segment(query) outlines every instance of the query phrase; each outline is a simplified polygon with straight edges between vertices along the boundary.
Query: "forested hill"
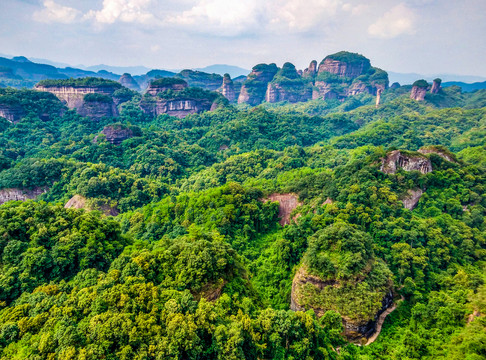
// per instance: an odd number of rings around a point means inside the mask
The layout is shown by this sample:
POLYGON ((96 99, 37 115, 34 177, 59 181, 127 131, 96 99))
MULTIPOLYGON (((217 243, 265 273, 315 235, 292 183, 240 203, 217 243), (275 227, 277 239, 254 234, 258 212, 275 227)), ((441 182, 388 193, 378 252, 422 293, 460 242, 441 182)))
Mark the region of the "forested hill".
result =
POLYGON ((268 103, 255 107, 223 103, 216 109, 180 118, 144 113, 139 106, 143 96, 122 89, 125 96, 116 102, 118 117, 87 118, 67 107, 52 94, 31 90, 0 89, 0 104, 19 109, 17 123, 0 118, 0 277, 0 359, 482 359, 486 357, 486 221, 486 91, 462 93, 459 87, 447 87, 421 101, 410 100, 410 87, 384 90, 380 106, 370 94, 301 103, 268 103), (376 341, 364 346, 375 331, 378 317, 393 306, 376 341))

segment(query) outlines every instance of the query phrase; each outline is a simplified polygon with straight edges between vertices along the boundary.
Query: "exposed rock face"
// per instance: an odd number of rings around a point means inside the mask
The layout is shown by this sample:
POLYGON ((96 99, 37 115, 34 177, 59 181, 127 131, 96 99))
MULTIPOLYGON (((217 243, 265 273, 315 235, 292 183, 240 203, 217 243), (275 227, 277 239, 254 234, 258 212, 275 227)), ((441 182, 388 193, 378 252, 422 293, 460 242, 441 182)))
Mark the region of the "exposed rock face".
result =
POLYGON ((427 90, 429 86, 427 82, 424 80, 417 80, 413 85, 411 92, 410 98, 415 100, 418 101, 424 101, 427 90))
POLYGON ((23 189, 15 188, 8 188, 0 190, 0 205, 8 201, 19 201, 17 200, 24 201, 30 199, 36 199, 40 195, 48 191, 46 188, 23 189))
POLYGON ((388 74, 382 70, 371 66, 369 59, 361 55, 347 52, 340 52, 329 56, 320 63, 312 97, 314 99, 336 99, 343 100, 347 97, 363 93, 375 95, 379 89, 382 91, 388 88, 388 74))
POLYGON ((377 89, 376 102, 376 108, 378 108, 380 104, 381 100, 381 95, 383 90, 381 89, 377 89))
POLYGON ((265 99, 267 102, 272 103, 283 101, 288 101, 292 103, 306 101, 312 98, 312 89, 308 82, 306 82, 298 72, 293 64, 289 63, 285 63, 281 69, 276 74, 273 80, 267 85, 267 89, 265 99))
POLYGON ((112 87, 101 87, 91 86, 69 87, 65 86, 57 87, 48 87, 36 85, 35 89, 40 91, 44 91, 52 93, 71 109, 79 109, 83 107, 84 103, 84 96, 87 94, 102 94, 111 97, 118 88, 112 87))
POLYGON ((213 102, 209 100, 201 99, 178 99, 168 100, 159 98, 152 103, 141 103, 142 110, 147 113, 157 116, 162 114, 166 114, 174 117, 182 118, 188 115, 205 111, 210 111, 213 107, 213 102))
POLYGON ((121 144, 121 142, 125 140, 133 137, 133 133, 131 129, 125 126, 119 125, 107 125, 102 131, 102 133, 106 136, 106 140, 112 144, 117 145, 121 144))
POLYGON ((236 96, 234 86, 234 84, 229 74, 225 74, 223 78, 223 82, 221 91, 222 95, 226 97, 228 101, 233 102, 236 100, 236 96))
POLYGON ((164 79, 159 79, 151 82, 145 93, 155 96, 160 93, 170 90, 177 92, 182 90, 188 87, 187 82, 181 79, 171 78, 162 78, 164 79))
POLYGON ((457 163, 457 160, 454 155, 445 150, 435 146, 430 146, 422 148, 417 151, 422 154, 435 154, 450 162, 451 162, 457 163))
POLYGON ((345 57, 348 54, 344 54, 345 52, 334 54, 327 57, 320 63, 318 73, 326 72, 337 75, 341 77, 355 78, 363 74, 368 71, 371 67, 370 61, 365 57, 360 55, 354 54, 352 61, 347 61, 345 57))
POLYGON ((304 70, 303 75, 304 76, 312 77, 312 78, 316 76, 317 72, 317 62, 318 61, 314 60, 309 64, 309 67, 304 70))
POLYGON ((81 116, 88 117, 92 120, 98 121, 104 117, 114 117, 118 116, 118 112, 116 107, 113 101, 108 102, 104 101, 84 101, 82 107, 78 108, 78 112, 81 116))
POLYGON ((12 105, 0 104, 0 117, 4 118, 10 122, 15 123, 21 120, 25 113, 23 109, 20 105, 12 105))
POLYGON ((382 161, 381 171, 382 171, 388 174, 395 174, 398 169, 401 168, 406 171, 419 171, 423 174, 428 173, 432 171, 432 165, 430 160, 426 157, 418 153, 413 154, 403 153, 399 150, 394 150, 387 155, 382 161))
MULTIPOLYGON (((262 201, 270 201, 275 202, 275 201, 279 202, 279 213, 278 215, 280 219, 279 224, 283 226, 290 224, 290 217, 293 210, 303 204, 298 201, 297 195, 293 194, 280 194, 274 193, 267 198, 262 201)), ((298 217, 296 216, 291 220, 294 220, 298 217)))
POLYGON ((406 197, 402 199, 403 204, 406 209, 413 210, 417 205, 420 199, 423 194, 423 190, 419 188, 416 189, 408 190, 407 195, 406 197))
POLYGON ((124 73, 120 78, 118 81, 120 84, 132 90, 136 91, 140 91, 140 87, 133 77, 128 73, 124 73))
POLYGON ((441 84, 442 80, 438 78, 434 80, 432 85, 431 92, 433 94, 438 94, 441 89, 441 84))
MULTIPOLYGON (((309 273, 305 266, 301 266, 294 277, 292 284, 291 299, 290 309, 294 311, 305 311, 312 308, 318 317, 323 316, 329 309, 317 307, 304 306, 301 302, 303 295, 302 293, 306 287, 314 287, 317 292, 325 292, 327 287, 340 288, 342 285, 339 280, 329 280, 325 281, 316 276, 309 273)), ((393 305, 393 294, 390 288, 384 295, 381 301, 381 307, 372 319, 360 321, 353 320, 345 315, 341 314, 344 328, 344 335, 351 341, 358 341, 362 338, 369 338, 375 332, 377 319, 386 309, 393 305)))
POLYGON ((75 195, 65 204, 64 208, 84 209, 88 211, 97 210, 102 211, 105 215, 116 216, 119 214, 119 211, 114 207, 109 206, 105 204, 101 205, 95 209, 91 207, 88 203, 88 199, 80 195, 75 195))
POLYGON ((268 84, 274 77, 278 70, 277 66, 273 63, 268 65, 266 64, 260 64, 255 66, 252 70, 247 79, 243 84, 240 94, 238 98, 238 103, 247 103, 253 106, 260 104, 264 100, 267 89, 268 84))

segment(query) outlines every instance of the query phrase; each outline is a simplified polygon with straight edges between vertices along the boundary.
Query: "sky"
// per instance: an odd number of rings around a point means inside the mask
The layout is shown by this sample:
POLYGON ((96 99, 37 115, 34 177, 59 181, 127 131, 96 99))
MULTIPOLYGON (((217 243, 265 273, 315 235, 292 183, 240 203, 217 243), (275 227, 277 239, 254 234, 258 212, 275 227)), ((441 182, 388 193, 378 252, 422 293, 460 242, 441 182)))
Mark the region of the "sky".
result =
POLYGON ((143 65, 151 68, 174 69, 202 67, 213 64, 229 64, 249 69, 259 63, 275 63, 280 66, 288 60, 301 69, 306 68, 311 60, 320 61, 327 55, 343 50, 360 53, 369 58, 373 65, 389 71, 405 73, 435 74, 440 73, 486 76, 486 0, 228 0, 0 0, 0 53, 47 59, 70 64, 128 66, 143 65))

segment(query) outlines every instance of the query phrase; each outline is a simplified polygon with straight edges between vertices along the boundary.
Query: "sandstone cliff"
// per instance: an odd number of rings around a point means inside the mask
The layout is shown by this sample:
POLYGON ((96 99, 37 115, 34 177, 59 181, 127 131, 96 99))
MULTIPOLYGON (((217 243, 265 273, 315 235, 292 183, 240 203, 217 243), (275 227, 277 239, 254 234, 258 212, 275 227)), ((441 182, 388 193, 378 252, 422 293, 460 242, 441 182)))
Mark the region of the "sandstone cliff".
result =
POLYGON ((223 78, 223 82, 221 90, 222 95, 226 97, 228 101, 233 102, 237 99, 236 96, 234 84, 229 74, 225 74, 223 78))
POLYGON ((169 90, 176 92, 181 91, 188 87, 188 85, 186 81, 182 79, 176 78, 162 78, 151 81, 146 91, 146 93, 154 96, 169 90))
POLYGON ((406 171, 419 171, 423 174, 428 173, 432 171, 432 165, 430 160, 425 156, 419 153, 402 151, 398 150, 394 150, 389 153, 382 161, 381 171, 382 171, 388 174, 395 174, 399 168, 400 168, 406 171))
POLYGON ((441 84, 442 80, 438 78, 434 80, 432 85, 431 92, 433 94, 438 94, 441 89, 441 84))
POLYGON ((38 188, 31 189, 9 188, 0 190, 0 205, 8 201, 19 201, 17 200, 24 201, 30 199, 36 199, 40 195, 46 192, 48 188, 44 188, 36 187, 38 188))
POLYGON ((376 95, 379 89, 382 91, 387 89, 389 84, 388 75, 385 71, 371 66, 370 60, 361 55, 347 52, 341 52, 327 56, 321 61, 316 79, 312 99, 337 99, 342 100, 349 96, 365 93, 376 95))
POLYGON ((458 161, 455 155, 456 154, 451 153, 448 149, 442 146, 436 146, 433 145, 429 146, 423 147, 417 151, 420 153, 426 155, 431 154, 435 154, 450 162, 452 162, 457 163, 458 161))
POLYGON ((415 81, 412 87, 410 98, 417 101, 424 101, 429 85, 425 80, 419 80, 415 81))
POLYGON ((211 91, 215 91, 219 89, 222 85, 223 81, 223 77, 218 74, 211 74, 199 71, 189 70, 186 69, 175 75, 177 77, 184 80, 191 87, 198 87, 207 90, 211 91))
POLYGON ((10 122, 15 123, 21 120, 25 113, 22 107, 18 104, 2 104, 0 101, 0 117, 4 118, 10 122))
POLYGON ((302 75, 305 77, 309 77, 313 78, 316 76, 317 72, 317 61, 315 60, 313 60, 305 70, 304 70, 302 75))
POLYGON ((139 91, 141 90, 140 87, 133 77, 128 73, 124 73, 120 78, 118 81, 119 83, 125 87, 135 91, 139 91))
POLYGON ((257 105, 264 101, 267 90, 268 83, 273 79, 278 70, 276 64, 260 64, 253 67, 252 72, 248 75, 247 79, 243 84, 238 100, 238 103, 246 103, 253 106, 257 105))
POLYGON ((113 101, 113 93, 117 90, 121 89, 122 85, 114 81, 97 78, 83 78, 81 79, 51 80, 44 80, 38 83, 35 87, 36 90, 41 91, 50 92, 60 99, 68 108, 77 110, 80 115, 89 117, 95 120, 99 120, 102 116, 117 116, 118 114, 113 101))
MULTIPOLYGON (((291 215, 292 211, 303 204, 298 201, 298 196, 295 194, 281 194, 275 193, 262 200, 265 201, 279 202, 279 213, 278 215, 280 219, 279 224, 283 226, 290 224, 291 220, 291 215)), ((292 220, 296 220, 297 216, 293 216, 292 220)))
POLYGON ((293 103, 307 101, 312 98, 312 83, 302 77, 297 71, 294 65, 290 63, 285 63, 282 68, 278 70, 272 81, 268 83, 265 98, 266 102, 273 103, 283 101, 287 101, 293 103))

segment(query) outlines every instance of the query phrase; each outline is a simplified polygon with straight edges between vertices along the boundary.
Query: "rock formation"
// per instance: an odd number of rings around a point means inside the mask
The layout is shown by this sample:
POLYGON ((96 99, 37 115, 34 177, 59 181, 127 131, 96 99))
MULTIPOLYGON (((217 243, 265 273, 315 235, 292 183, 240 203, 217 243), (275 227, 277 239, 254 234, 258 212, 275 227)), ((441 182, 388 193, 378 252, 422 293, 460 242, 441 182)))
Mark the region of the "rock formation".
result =
POLYGON ((106 95, 98 94, 86 94, 83 99, 83 103, 81 107, 77 110, 80 115, 86 117, 90 118, 91 120, 98 121, 105 117, 114 117, 118 116, 118 112, 112 97, 106 95))
POLYGON ((121 142, 134 136, 132 130, 128 127, 120 124, 111 125, 105 126, 102 132, 106 137, 106 140, 112 144, 117 145, 121 144, 121 142))
POLYGON ((6 120, 10 122, 15 123, 21 120, 25 113, 22 107, 18 104, 2 104, 1 101, 1 97, 0 99, 0 117, 2 117, 6 119, 6 120))
POLYGON ((394 82, 390 87, 390 89, 395 89, 400 88, 401 85, 397 82, 394 82))
POLYGON ((407 152, 398 150, 394 150, 387 154, 387 155, 382 161, 381 171, 382 171, 388 174, 395 174, 399 167, 405 171, 419 171, 423 174, 428 173, 432 171, 432 165, 430 160, 425 156, 417 152, 407 152))
POLYGON ((316 76, 317 72, 317 62, 318 61, 314 60, 308 65, 310 66, 303 71, 303 76, 308 77, 314 78, 316 76))
POLYGON ((186 69, 175 75, 177 77, 184 80, 191 87, 198 87, 206 90, 213 91, 217 91, 222 85, 223 81, 223 77, 218 74, 211 74, 199 71, 189 70, 186 69))
POLYGON ((433 146, 427 146, 422 148, 418 150, 418 152, 425 155, 430 154, 435 154, 450 162, 457 163, 457 159, 456 156, 447 149, 445 147, 439 146, 435 146, 431 145, 433 146))
POLYGON ((266 64, 260 64, 253 67, 252 72, 248 75, 247 79, 243 84, 238 100, 238 103, 246 103, 253 106, 260 104, 264 100, 267 89, 268 84, 274 77, 278 70, 277 66, 273 63, 268 65, 266 64))
POLYGON ((425 80, 418 80, 414 82, 411 92, 410 98, 413 99, 417 101, 424 101, 429 85, 425 80))
POLYGON ((266 102, 273 103, 283 101, 287 101, 292 103, 308 101, 312 96, 312 87, 311 83, 303 79, 302 77, 297 71, 294 65, 290 63, 285 63, 282 68, 278 70, 272 81, 268 83, 265 98, 266 102))
POLYGON ((423 190, 419 188, 415 188, 417 189, 412 189, 407 191, 407 195, 402 199, 402 202, 404 206, 404 208, 411 210, 413 210, 417 205, 420 199, 423 194, 423 190))
POLYGON ((380 104, 381 100, 381 95, 383 90, 380 88, 381 89, 377 89, 376 102, 376 108, 378 108, 380 104))
POLYGON ((343 100, 347 97, 362 93, 377 94, 378 89, 385 90, 388 88, 388 76, 386 72, 382 70, 371 66, 369 59, 361 55, 343 51, 326 57, 321 61, 316 79, 314 84, 313 99, 336 99, 343 100))
POLYGON ((371 67, 370 60, 361 55, 343 51, 338 53, 328 56, 319 63, 318 73, 329 73, 334 74, 340 77, 355 78, 366 73, 371 67))
POLYGON ((433 81, 432 87, 430 91, 433 94, 438 94, 441 89, 441 84, 442 80, 439 78, 438 78, 433 81))
POLYGON ((226 97, 230 102, 234 102, 236 99, 234 84, 229 74, 225 74, 223 78, 223 82, 221 90, 222 95, 226 97))
POLYGON ((80 195, 75 195, 65 204, 64 208, 84 209, 88 211, 97 210, 102 211, 105 215, 110 216, 116 216, 120 213, 117 208, 106 204, 92 204, 97 200, 92 201, 80 195))
POLYGON ((125 87, 135 91, 139 91, 141 90, 140 87, 133 77, 128 73, 124 73, 120 78, 118 81, 119 83, 125 87))
MULTIPOLYGON (((279 224, 283 226, 290 224, 291 216, 292 211, 303 204, 298 201, 298 196, 294 194, 281 194, 275 193, 262 200, 265 202, 268 201, 276 202, 274 201, 279 202, 279 213, 278 215, 280 219, 279 224)), ((299 216, 296 216, 291 219, 294 220, 299 216)))
POLYGON ((55 80, 47 80, 39 82, 35 87, 36 90, 49 92, 53 94, 57 97, 71 109, 80 109, 84 104, 84 96, 87 94, 101 94, 111 97, 115 91, 123 87, 119 83, 107 80, 94 78, 85 78, 83 79, 55 80), (90 79, 93 79, 93 85, 90 85, 90 79))
POLYGON ((17 200, 24 201, 30 199, 36 199, 40 195, 46 192, 48 189, 38 187, 33 189, 29 189, 9 188, 0 190, 0 205, 8 201, 19 201, 17 200))
POLYGON ((171 90, 175 92, 180 91, 188 87, 187 82, 182 79, 176 78, 162 78, 154 80, 150 83, 145 93, 155 96, 160 93, 167 92, 165 91, 171 90))

